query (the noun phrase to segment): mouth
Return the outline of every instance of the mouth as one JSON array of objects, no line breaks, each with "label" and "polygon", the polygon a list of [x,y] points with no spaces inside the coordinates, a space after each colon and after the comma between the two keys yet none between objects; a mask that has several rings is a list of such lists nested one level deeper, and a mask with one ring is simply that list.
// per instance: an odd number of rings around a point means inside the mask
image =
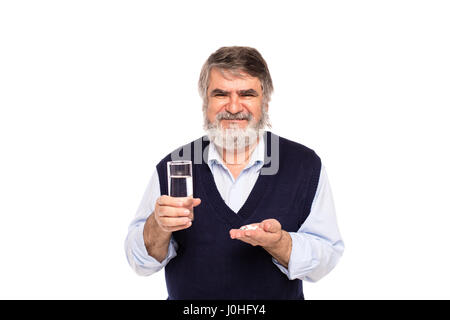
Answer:
[{"label": "mouth", "polygon": [[220,121],[224,121],[226,123],[242,123],[247,121],[249,121],[245,119],[241,120],[238,119],[234,120],[228,120],[224,119]]}]

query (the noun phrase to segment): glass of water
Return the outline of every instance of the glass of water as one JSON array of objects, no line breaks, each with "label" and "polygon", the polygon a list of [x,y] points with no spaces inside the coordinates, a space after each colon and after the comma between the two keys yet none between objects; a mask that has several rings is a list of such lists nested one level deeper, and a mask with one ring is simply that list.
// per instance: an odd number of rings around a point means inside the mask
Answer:
[{"label": "glass of water", "polygon": [[168,195],[172,197],[192,197],[193,195],[192,167],[192,161],[186,160],[177,160],[175,161],[170,161],[167,163],[168,177]]}]

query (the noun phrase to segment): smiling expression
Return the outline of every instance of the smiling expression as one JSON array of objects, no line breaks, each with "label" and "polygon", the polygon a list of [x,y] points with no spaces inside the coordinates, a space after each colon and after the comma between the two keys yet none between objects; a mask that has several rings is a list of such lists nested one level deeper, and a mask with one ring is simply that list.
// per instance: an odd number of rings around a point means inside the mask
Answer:
[{"label": "smiling expression", "polygon": [[219,121],[223,129],[238,126],[244,129],[249,123],[250,118],[255,124],[261,119],[261,110],[263,94],[260,80],[243,72],[238,75],[232,73],[226,70],[220,70],[216,68],[212,68],[210,72],[209,84],[207,93],[208,97],[208,106],[206,115],[210,123],[216,122],[216,116],[225,114],[234,115],[239,115],[235,119],[231,120],[225,119]]}]

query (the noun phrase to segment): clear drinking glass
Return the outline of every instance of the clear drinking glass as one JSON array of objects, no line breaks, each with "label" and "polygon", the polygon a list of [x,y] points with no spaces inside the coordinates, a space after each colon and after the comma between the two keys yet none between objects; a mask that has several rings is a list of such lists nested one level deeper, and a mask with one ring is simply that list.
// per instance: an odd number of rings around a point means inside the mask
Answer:
[{"label": "clear drinking glass", "polygon": [[177,160],[175,161],[171,161],[167,163],[168,177],[168,195],[172,197],[192,197],[193,195],[192,167],[192,161],[186,160]]}]

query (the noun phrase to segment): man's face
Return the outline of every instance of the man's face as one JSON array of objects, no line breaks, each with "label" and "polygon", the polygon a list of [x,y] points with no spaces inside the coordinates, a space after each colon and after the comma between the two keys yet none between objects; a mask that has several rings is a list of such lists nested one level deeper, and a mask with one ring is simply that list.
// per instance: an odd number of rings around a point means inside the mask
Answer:
[{"label": "man's face", "polygon": [[[219,70],[213,67],[210,72],[209,84],[207,93],[208,97],[208,106],[206,112],[206,117],[210,123],[214,123],[219,115],[219,123],[222,129],[233,128],[238,128],[245,129],[249,124],[254,125],[260,121],[262,114],[261,108],[263,99],[262,89],[260,80],[245,73],[239,75],[235,75],[226,70]],[[232,118],[232,120],[228,119],[223,119],[223,114],[228,116],[224,118]]]}]

